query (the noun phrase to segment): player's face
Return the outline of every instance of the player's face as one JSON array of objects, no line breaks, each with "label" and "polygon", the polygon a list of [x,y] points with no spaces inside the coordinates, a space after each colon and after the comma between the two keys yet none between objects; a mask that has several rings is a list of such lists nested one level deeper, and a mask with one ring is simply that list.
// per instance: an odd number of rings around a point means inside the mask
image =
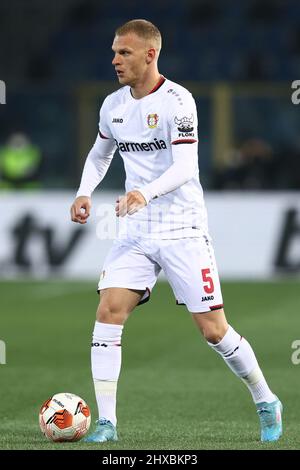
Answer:
[{"label": "player's face", "polygon": [[128,85],[134,87],[144,79],[147,72],[147,59],[149,47],[147,47],[147,42],[133,33],[120,36],[116,36],[113,42],[112,49],[114,52],[114,57],[112,63],[115,68],[119,82],[123,85]]}]

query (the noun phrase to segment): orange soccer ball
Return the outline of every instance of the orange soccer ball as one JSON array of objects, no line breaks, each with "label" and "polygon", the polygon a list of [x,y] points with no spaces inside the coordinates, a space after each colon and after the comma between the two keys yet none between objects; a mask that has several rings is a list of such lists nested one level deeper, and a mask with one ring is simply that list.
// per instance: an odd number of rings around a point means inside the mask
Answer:
[{"label": "orange soccer ball", "polygon": [[90,426],[91,418],[90,410],[87,404],[83,399],[76,395],[71,393],[59,393],[54,395],[42,404],[39,414],[39,422],[42,433],[50,440],[55,442],[78,441],[88,432]]}]

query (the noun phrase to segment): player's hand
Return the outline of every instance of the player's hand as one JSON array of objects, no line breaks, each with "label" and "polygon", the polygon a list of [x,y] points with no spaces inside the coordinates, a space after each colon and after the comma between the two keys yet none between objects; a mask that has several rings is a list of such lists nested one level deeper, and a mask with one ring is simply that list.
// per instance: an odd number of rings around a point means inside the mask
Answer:
[{"label": "player's hand", "polygon": [[133,214],[142,208],[147,205],[147,203],[143,195],[139,191],[135,190],[129,192],[124,196],[117,199],[116,203],[116,207],[115,209],[117,217],[122,217],[127,214],[131,215]]},{"label": "player's hand", "polygon": [[89,217],[91,208],[91,198],[86,196],[80,196],[75,199],[75,200],[71,207],[71,219],[72,221],[77,223],[84,224],[87,222],[87,218]]}]

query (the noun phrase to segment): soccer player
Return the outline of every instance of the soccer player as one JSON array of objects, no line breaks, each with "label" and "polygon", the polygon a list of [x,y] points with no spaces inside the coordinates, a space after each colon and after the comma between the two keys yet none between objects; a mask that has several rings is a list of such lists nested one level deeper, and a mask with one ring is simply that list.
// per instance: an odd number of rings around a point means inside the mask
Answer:
[{"label": "soccer player", "polygon": [[137,305],[147,300],[162,268],[172,288],[178,304],[185,304],[209,346],[219,354],[230,368],[247,385],[255,404],[260,421],[262,441],[276,441],[282,434],[281,403],[268,386],[250,344],[228,324],[225,316],[219,278],[212,245],[207,226],[207,218],[202,189],[199,179],[198,156],[197,112],[195,102],[189,91],[159,74],[157,62],[161,47],[161,34],[155,25],[145,20],[132,20],[117,29],[112,46],[114,56],[112,60],[119,82],[123,87],[106,97],[100,111],[99,134],[86,160],[79,189],[71,209],[71,217],[74,222],[86,224],[91,208],[91,195],[105,175],[117,148],[123,160],[126,174],[126,193],[116,201],[116,216],[123,218],[119,234],[105,260],[99,283],[100,299],[93,335],[91,354],[92,372],[99,415],[94,432],[86,438],[87,442],[117,441],[116,398],[117,384],[121,366],[121,339],[123,327],[129,315]]}]

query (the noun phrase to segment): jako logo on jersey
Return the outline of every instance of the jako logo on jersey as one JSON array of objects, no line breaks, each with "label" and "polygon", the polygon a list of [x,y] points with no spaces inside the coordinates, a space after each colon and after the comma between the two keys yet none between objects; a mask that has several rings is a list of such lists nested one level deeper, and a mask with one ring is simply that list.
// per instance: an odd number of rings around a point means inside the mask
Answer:
[{"label": "jako logo on jersey", "polygon": [[214,296],[212,295],[210,296],[203,296],[202,298],[202,302],[207,301],[214,300]]},{"label": "jako logo on jersey", "polygon": [[159,118],[157,114],[149,114],[147,117],[147,119],[148,127],[152,129],[157,127],[157,125]]},{"label": "jako logo on jersey", "polygon": [[146,142],[137,143],[135,142],[118,142],[115,138],[115,141],[119,151],[123,152],[150,151],[165,149],[167,148],[166,144],[164,140],[159,140],[159,141],[155,138],[153,142],[146,143]]},{"label": "jako logo on jersey", "polygon": [[178,130],[183,133],[189,133],[193,131],[193,125],[194,117],[192,113],[190,118],[189,118],[185,116],[183,118],[179,119],[178,120],[177,115],[174,120],[175,124],[178,126]]},{"label": "jako logo on jersey", "polygon": [[112,123],[123,123],[123,119],[121,118],[113,118],[112,121]]}]

